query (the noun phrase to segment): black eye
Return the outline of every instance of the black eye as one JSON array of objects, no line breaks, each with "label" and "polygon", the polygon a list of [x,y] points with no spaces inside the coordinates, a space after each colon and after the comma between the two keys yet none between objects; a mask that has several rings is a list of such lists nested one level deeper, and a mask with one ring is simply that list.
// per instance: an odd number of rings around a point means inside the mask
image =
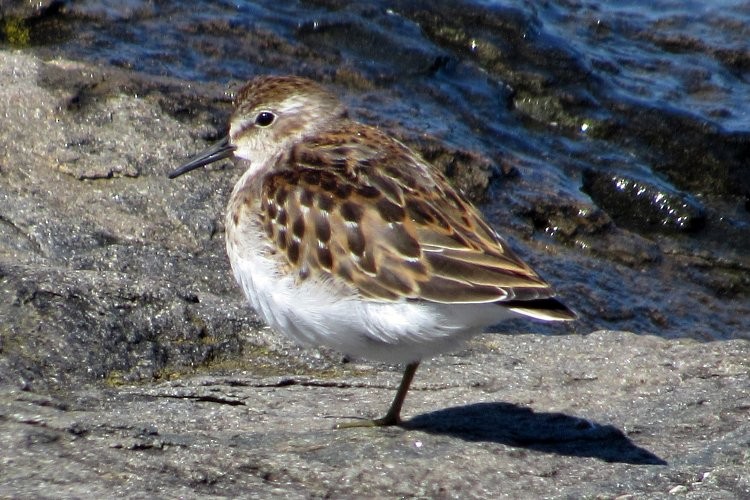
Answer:
[{"label": "black eye", "polygon": [[257,114],[255,121],[255,124],[261,127],[266,127],[272,124],[276,117],[272,112],[267,111],[263,111]]}]

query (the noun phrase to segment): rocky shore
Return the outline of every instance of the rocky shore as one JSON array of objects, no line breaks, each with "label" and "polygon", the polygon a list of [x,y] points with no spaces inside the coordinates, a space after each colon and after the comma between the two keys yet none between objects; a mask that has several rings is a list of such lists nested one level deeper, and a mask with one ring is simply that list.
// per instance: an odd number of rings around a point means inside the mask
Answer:
[{"label": "rocky shore", "polygon": [[[578,326],[566,336],[488,334],[474,340],[467,350],[426,363],[420,370],[403,412],[409,419],[401,429],[331,430],[337,419],[377,415],[388,405],[399,378],[398,368],[343,361],[336,353],[300,349],[261,325],[231,280],[223,247],[222,209],[237,173],[227,163],[189,182],[170,182],[165,175],[178,162],[220,135],[231,100],[223,87],[194,84],[61,59],[43,60],[24,51],[0,50],[0,408],[0,497],[268,497],[417,496],[440,497],[637,497],[740,498],[750,496],[750,346],[746,338],[710,342],[594,329]],[[469,155],[455,182],[482,191],[482,161]],[[735,298],[737,317],[704,328],[744,329],[747,303]],[[728,305],[687,288],[675,294],[714,310]],[[671,321],[668,300],[651,310],[650,325]],[[539,332],[535,324],[510,325],[507,331]],[[448,146],[432,144],[432,152],[455,153]]]}]

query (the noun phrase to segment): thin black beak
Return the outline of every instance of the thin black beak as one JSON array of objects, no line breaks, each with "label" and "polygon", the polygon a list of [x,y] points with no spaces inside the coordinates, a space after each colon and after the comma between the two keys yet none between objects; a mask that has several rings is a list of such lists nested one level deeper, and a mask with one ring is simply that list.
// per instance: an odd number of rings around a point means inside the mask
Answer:
[{"label": "thin black beak", "polygon": [[225,158],[231,157],[236,147],[229,143],[229,136],[225,137],[170,173],[168,176],[171,180],[190,171]]}]

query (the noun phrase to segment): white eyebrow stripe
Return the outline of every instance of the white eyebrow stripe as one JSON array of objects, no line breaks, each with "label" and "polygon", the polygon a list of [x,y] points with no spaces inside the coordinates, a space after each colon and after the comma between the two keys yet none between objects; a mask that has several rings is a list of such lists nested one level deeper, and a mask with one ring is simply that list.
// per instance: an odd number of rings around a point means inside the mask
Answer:
[{"label": "white eyebrow stripe", "polygon": [[280,103],[278,110],[281,112],[288,112],[297,110],[304,107],[308,104],[308,100],[302,96],[296,95],[292,95]]}]

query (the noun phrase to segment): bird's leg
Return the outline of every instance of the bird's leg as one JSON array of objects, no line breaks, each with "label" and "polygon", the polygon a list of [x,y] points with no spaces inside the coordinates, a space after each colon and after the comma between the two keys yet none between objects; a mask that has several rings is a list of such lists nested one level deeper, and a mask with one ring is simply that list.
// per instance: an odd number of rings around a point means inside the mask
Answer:
[{"label": "bird's leg", "polygon": [[401,423],[400,412],[407,393],[420,362],[418,361],[407,364],[399,387],[392,403],[386,415],[382,418],[371,420],[361,420],[342,423],[335,425],[336,429],[356,427],[376,427],[397,425]]}]

